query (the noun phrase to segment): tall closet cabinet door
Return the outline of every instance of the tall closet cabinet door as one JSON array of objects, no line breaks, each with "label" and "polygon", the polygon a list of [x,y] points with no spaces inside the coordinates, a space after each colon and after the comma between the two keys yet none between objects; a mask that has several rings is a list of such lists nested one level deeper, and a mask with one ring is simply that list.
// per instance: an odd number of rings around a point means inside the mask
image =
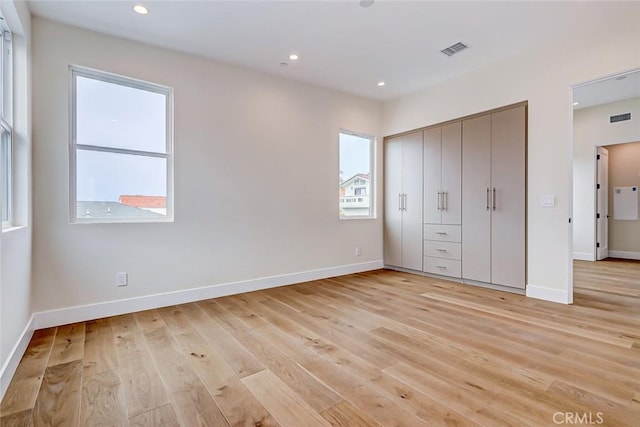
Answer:
[{"label": "tall closet cabinet door", "polygon": [[525,106],[502,111],[492,114],[492,177],[491,177],[494,193],[491,231],[492,235],[491,255],[492,263],[492,283],[525,289],[525,187],[526,166],[525,121]]},{"label": "tall closet cabinet door", "polygon": [[423,172],[424,180],[424,223],[431,224],[441,224],[442,219],[441,202],[442,149],[442,128],[438,127],[425,130],[423,135],[424,141],[424,157],[423,164],[424,168]]},{"label": "tall closet cabinet door", "polygon": [[444,194],[442,198],[441,224],[461,225],[462,212],[461,207],[462,203],[461,182],[461,149],[462,151],[461,140],[462,126],[461,122],[456,122],[442,127],[442,158],[441,162],[442,166],[442,179],[441,190]]},{"label": "tall closet cabinet door", "polygon": [[491,184],[491,115],[487,115],[463,121],[462,140],[462,198],[464,202],[462,208],[462,279],[491,283],[491,209],[490,202],[492,189]]},{"label": "tall closet cabinet door", "polygon": [[419,131],[403,136],[402,153],[402,184],[404,196],[402,226],[402,259],[404,268],[421,271],[423,259],[423,228],[422,224],[423,216],[423,175],[423,132]]},{"label": "tall closet cabinet door", "polygon": [[399,137],[392,139],[386,140],[384,147],[384,186],[385,190],[384,199],[384,262],[389,265],[402,267],[402,157],[402,139]]}]

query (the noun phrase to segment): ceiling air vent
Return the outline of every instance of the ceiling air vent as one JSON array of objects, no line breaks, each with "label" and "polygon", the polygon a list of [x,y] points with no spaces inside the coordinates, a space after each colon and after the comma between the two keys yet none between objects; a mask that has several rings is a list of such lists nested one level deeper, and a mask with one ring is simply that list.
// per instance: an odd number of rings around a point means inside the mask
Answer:
[{"label": "ceiling air vent", "polygon": [[444,54],[450,57],[468,48],[469,47],[461,42],[458,42],[440,51]]},{"label": "ceiling air vent", "polygon": [[631,113],[623,113],[625,114],[621,114],[610,116],[610,123],[614,123],[618,122],[631,120]]}]

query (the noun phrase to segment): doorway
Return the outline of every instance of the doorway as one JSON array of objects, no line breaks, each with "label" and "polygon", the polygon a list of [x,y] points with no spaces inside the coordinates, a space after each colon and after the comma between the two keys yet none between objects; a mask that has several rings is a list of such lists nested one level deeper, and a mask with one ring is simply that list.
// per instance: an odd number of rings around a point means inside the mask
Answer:
[{"label": "doorway", "polygon": [[596,245],[595,252],[597,261],[605,259],[609,257],[608,248],[608,224],[609,216],[608,212],[609,200],[608,182],[609,166],[609,153],[607,149],[603,147],[597,147],[596,162],[596,217],[595,221],[596,229]]},{"label": "doorway", "polygon": [[[624,182],[613,182],[612,175],[616,164],[612,159],[621,158],[620,152],[614,155],[616,147],[640,141],[640,70],[633,70],[573,87],[573,242],[573,257],[577,273],[584,269],[598,268],[599,276],[611,270],[610,262],[616,262],[615,269],[637,268],[634,252],[614,242],[613,231],[618,236],[637,232],[640,237],[640,221],[626,221],[623,231],[620,226],[622,221],[614,217],[615,210],[613,206],[615,194],[622,191],[621,186],[640,186],[640,167]],[[600,268],[595,266],[603,262]],[[615,261],[619,258],[624,262]]]}]

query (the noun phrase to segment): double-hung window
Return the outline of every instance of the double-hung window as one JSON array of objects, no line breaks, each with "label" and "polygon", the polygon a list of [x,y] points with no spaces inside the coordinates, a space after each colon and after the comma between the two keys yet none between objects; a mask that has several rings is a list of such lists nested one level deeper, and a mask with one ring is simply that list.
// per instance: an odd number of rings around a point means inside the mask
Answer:
[{"label": "double-hung window", "polygon": [[0,202],[2,214],[2,228],[6,228],[12,226],[13,220],[13,179],[12,108],[13,99],[12,66],[12,36],[4,20],[0,20],[0,30],[2,33],[0,39],[1,48],[0,63],[0,137],[0,176],[1,198]]},{"label": "double-hung window", "polygon": [[164,86],[93,70],[72,66],[71,71],[72,83],[70,173],[70,220],[75,223],[92,222],[144,222],[169,221],[173,219],[172,89]]},{"label": "double-hung window", "polygon": [[370,218],[374,217],[373,184],[374,138],[355,132],[343,130],[339,134],[339,166],[340,170],[339,189],[339,218]]}]

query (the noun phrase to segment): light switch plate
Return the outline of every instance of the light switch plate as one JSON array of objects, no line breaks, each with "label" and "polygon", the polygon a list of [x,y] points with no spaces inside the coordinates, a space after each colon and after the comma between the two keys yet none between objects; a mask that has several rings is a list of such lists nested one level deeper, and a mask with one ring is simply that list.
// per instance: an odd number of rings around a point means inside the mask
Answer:
[{"label": "light switch plate", "polygon": [[555,196],[542,196],[541,199],[541,206],[544,207],[555,207]]},{"label": "light switch plate", "polygon": [[123,286],[128,286],[128,273],[124,272],[121,272],[116,274],[116,286],[120,287]]}]

